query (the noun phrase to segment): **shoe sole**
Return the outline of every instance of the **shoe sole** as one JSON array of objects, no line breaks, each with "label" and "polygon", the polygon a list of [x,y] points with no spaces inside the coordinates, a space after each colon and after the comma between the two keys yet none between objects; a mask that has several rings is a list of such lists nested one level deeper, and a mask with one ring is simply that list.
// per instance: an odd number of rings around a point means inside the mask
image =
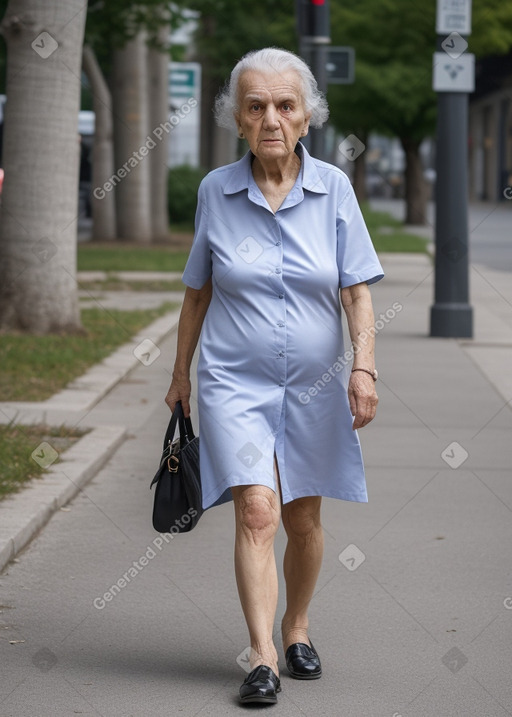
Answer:
[{"label": "shoe sole", "polygon": [[240,702],[245,704],[250,703],[262,703],[273,704],[277,703],[277,696],[271,697],[257,696],[252,697],[239,698]]}]

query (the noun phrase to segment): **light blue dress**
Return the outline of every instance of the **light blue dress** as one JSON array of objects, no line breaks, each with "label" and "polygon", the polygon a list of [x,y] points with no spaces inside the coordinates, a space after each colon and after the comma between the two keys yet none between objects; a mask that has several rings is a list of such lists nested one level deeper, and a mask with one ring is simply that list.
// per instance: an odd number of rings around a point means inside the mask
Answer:
[{"label": "light blue dress", "polygon": [[214,170],[204,178],[199,189],[195,237],[183,277],[184,284],[199,290],[212,275],[212,299],[203,324],[198,369],[198,392],[201,474],[204,509],[231,500],[231,486],[262,484],[275,490],[274,454],[278,463],[283,503],[305,496],[325,496],[366,503],[367,493],[360,444],[349,407],[347,388],[350,366],[344,353],[339,288],[363,282],[374,283],[384,275],[347,176],[336,167],[312,158],[300,142],[296,149],[302,164],[294,186],[275,215],[252,177],[250,152],[238,162]]}]

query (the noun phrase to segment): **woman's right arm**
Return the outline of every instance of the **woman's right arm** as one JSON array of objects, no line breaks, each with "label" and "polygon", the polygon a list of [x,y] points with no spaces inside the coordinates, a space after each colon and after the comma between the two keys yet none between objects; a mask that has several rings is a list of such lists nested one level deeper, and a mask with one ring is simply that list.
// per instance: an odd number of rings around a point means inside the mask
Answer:
[{"label": "woman's right arm", "polygon": [[189,401],[191,392],[190,367],[200,334],[202,326],[212,295],[212,282],[210,278],[201,289],[197,290],[187,287],[180,315],[178,330],[177,351],[171,383],[165,401],[172,412],[177,401],[181,400],[184,414],[187,418],[190,414],[190,405]]}]

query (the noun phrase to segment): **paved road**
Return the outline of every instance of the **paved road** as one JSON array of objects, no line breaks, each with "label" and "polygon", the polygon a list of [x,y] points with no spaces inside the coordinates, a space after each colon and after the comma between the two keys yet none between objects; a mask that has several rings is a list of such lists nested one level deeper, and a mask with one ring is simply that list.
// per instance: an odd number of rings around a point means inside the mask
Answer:
[{"label": "paved road", "polygon": [[[509,564],[512,535],[512,412],[512,384],[507,384],[502,365],[510,367],[512,336],[512,285],[510,275],[480,267],[472,280],[477,317],[475,342],[427,338],[428,308],[432,300],[432,268],[427,257],[382,257],[388,278],[373,288],[377,316],[398,304],[402,308],[378,330],[379,408],[377,421],[361,432],[370,499],[367,505],[325,499],[322,513],[326,534],[325,559],[311,613],[311,636],[323,660],[324,677],[312,683],[290,680],[281,654],[283,692],[272,714],[366,717],[505,717],[512,714],[512,577]],[[57,513],[42,533],[0,578],[0,717],[67,717],[75,714],[109,717],[216,717],[242,714],[236,695],[244,674],[236,659],[248,645],[232,568],[233,520],[231,504],[207,512],[193,533],[158,544],[150,523],[152,494],[148,491],[168,414],[162,400],[168,384],[175,338],[161,345],[162,355],[152,366],[137,368],[95,408],[90,417],[105,424],[128,424],[131,437],[68,509]],[[280,560],[285,546],[282,530],[276,548]],[[276,628],[284,609],[281,589]],[[122,589],[111,587],[128,574]]]},{"label": "paved road", "polygon": [[[477,203],[470,205],[468,226],[470,246],[470,263],[501,271],[512,272],[512,200],[498,203]],[[404,202],[397,200],[371,200],[371,205],[377,209],[390,212],[395,217],[403,220],[404,212]],[[428,208],[428,225],[419,229],[419,233],[430,238],[434,238],[435,214],[435,206],[431,203]],[[418,231],[417,227],[412,231]]]}]

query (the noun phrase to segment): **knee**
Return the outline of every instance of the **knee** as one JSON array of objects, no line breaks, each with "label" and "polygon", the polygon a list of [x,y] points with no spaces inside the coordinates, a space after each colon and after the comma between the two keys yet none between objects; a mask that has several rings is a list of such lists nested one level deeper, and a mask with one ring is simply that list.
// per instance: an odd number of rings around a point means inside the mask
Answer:
[{"label": "knee", "polygon": [[274,494],[270,495],[266,492],[262,492],[249,490],[245,490],[239,497],[237,508],[239,526],[244,533],[249,534],[254,542],[261,543],[273,538],[277,530],[280,516],[278,506]]},{"label": "knee", "polygon": [[283,522],[288,538],[308,542],[321,531],[320,508],[320,501],[311,501],[303,502],[300,498],[290,503],[283,507]]}]

